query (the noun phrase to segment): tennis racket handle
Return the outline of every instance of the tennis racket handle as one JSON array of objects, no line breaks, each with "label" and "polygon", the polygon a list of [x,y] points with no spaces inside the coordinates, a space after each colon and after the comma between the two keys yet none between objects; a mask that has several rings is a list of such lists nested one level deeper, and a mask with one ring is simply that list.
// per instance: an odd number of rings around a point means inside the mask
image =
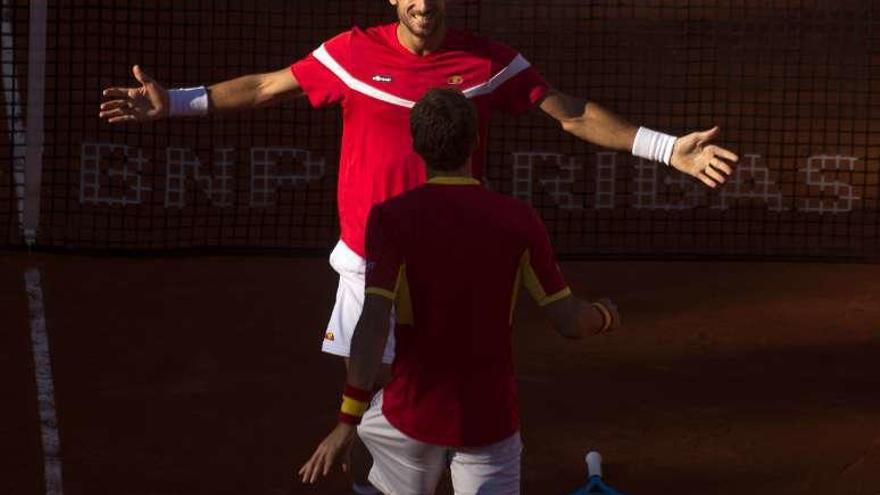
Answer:
[{"label": "tennis racket handle", "polygon": [[588,474],[590,477],[595,476],[602,477],[602,458],[600,453],[596,451],[590,451],[586,456],[585,460],[587,465],[588,470]]}]

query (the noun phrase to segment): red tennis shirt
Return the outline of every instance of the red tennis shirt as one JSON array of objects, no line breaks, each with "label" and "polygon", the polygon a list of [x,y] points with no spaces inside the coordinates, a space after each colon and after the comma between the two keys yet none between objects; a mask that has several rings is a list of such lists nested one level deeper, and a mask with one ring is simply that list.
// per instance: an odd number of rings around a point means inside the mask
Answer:
[{"label": "red tennis shirt", "polygon": [[443,177],[375,206],[370,214],[367,236],[366,293],[386,296],[394,301],[397,320],[395,328],[396,346],[391,380],[383,390],[383,412],[390,423],[405,434],[420,441],[439,445],[476,447],[504,440],[519,429],[519,414],[512,354],[512,320],[519,287],[523,284],[542,306],[571,294],[558,267],[546,230],[537,214],[528,203],[484,189],[475,179]]},{"label": "red tennis shirt", "polygon": [[414,55],[399,43],[396,23],[362,30],[355,28],[326,42],[308,56],[292,64],[291,69],[314,108],[340,103],[343,110],[343,131],[339,165],[337,197],[342,241],[360,256],[364,257],[364,231],[368,214],[373,205],[424,183],[426,176],[423,160],[413,151],[409,125],[410,108],[430,89],[441,87],[458,88],[476,104],[480,121],[480,144],[473,157],[473,175],[483,178],[490,115],[497,110],[518,115],[535,105],[548,92],[547,84],[522,56],[507,46],[460,31],[449,30],[440,49],[426,56]]}]

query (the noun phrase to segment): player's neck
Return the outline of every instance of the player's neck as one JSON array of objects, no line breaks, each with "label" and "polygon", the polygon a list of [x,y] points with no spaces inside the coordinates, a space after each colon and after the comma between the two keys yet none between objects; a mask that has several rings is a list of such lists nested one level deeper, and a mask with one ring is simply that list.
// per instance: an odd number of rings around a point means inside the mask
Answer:
[{"label": "player's neck", "polygon": [[431,36],[426,38],[414,36],[402,23],[398,23],[397,30],[397,37],[402,46],[412,53],[419,56],[425,56],[434,52],[439,49],[443,42],[446,34],[446,28],[445,23],[437,28]]}]

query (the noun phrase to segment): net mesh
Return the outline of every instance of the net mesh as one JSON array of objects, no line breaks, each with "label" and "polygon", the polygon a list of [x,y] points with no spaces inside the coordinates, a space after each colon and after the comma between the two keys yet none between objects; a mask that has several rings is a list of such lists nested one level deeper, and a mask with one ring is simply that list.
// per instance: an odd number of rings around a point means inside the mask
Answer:
[{"label": "net mesh", "polygon": [[5,118],[0,119],[0,154],[3,158],[3,162],[0,166],[0,246],[15,246],[22,243],[20,211],[23,207],[22,201],[24,177],[24,165],[26,148],[24,118],[24,104],[26,93],[23,83],[26,79],[26,64],[27,56],[27,31],[16,28],[28,25],[28,10],[4,1],[2,9],[2,21],[0,27],[0,82],[2,82],[3,114]]},{"label": "net mesh", "polygon": [[[561,255],[653,256],[877,258],[880,190],[880,120],[871,118],[880,105],[872,93],[880,91],[880,25],[876,1],[666,0],[549,0],[542,2],[519,0],[449,1],[452,25],[480,32],[518,48],[558,89],[594,100],[632,121],[677,134],[721,126],[721,143],[742,157],[730,182],[716,191],[660,165],[594,147],[564,134],[556,123],[536,112],[521,118],[496,117],[491,131],[487,173],[489,187],[530,201],[542,215]],[[49,2],[44,153],[38,245],[47,248],[157,251],[196,248],[309,250],[330,247],[338,237],[335,191],[340,131],[339,111],[311,109],[306,102],[203,120],[173,120],[146,125],[108,126],[97,119],[101,87],[131,83],[130,66],[136,62],[166,86],[191,86],[282,68],[342,30],[394,20],[394,11],[384,0],[315,2],[214,0],[163,1],[106,0],[85,2]],[[9,104],[26,84],[28,3],[20,0],[4,3],[3,53],[5,112],[2,151],[14,165],[23,154],[17,119],[24,107]],[[20,243],[16,180],[9,166],[0,175],[0,224],[8,245]]]}]

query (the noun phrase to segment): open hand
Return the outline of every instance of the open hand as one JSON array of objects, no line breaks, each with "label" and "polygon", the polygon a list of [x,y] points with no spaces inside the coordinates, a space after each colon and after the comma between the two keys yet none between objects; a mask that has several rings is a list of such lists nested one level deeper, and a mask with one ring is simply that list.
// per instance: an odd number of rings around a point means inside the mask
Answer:
[{"label": "open hand", "polygon": [[349,450],[356,431],[356,426],[340,422],[333,431],[323,440],[309,460],[301,467],[298,473],[303,483],[314,483],[323,476],[327,476],[334,465],[341,457],[347,459]]},{"label": "open hand", "polygon": [[691,133],[676,140],[670,162],[673,167],[680,171],[697,178],[709,187],[714,188],[719,184],[723,184],[732,172],[732,165],[738,161],[739,157],[734,153],[726,149],[710,143],[721,132],[717,126],[705,131]]},{"label": "open hand", "polygon": [[105,89],[102,94],[104,98],[113,98],[103,102],[100,107],[99,117],[112,124],[124,122],[146,122],[168,117],[169,102],[168,91],[146,73],[136,64],[132,69],[134,77],[141,83],[141,87],[125,88],[115,87]]}]

